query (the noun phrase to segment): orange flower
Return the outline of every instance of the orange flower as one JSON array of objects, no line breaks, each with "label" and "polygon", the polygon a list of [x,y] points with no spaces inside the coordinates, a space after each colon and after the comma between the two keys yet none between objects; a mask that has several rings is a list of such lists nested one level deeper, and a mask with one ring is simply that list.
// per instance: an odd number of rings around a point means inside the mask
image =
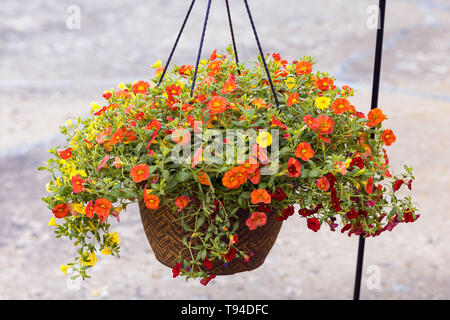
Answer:
[{"label": "orange flower", "polygon": [[185,208],[190,200],[190,198],[186,196],[180,196],[176,199],[175,204],[179,209],[178,212]]},{"label": "orange flower", "polygon": [[303,75],[308,74],[312,72],[312,63],[308,61],[301,61],[297,63],[295,69],[297,74],[299,75]]},{"label": "orange flower", "polygon": [[350,110],[350,105],[349,101],[343,98],[339,98],[335,100],[331,106],[331,109],[337,114],[341,114],[345,112]]},{"label": "orange flower", "polygon": [[83,185],[85,181],[78,175],[76,175],[71,178],[71,182],[73,190],[73,193],[77,194],[78,193],[82,192],[84,189]]},{"label": "orange flower", "polygon": [[288,130],[287,129],[287,126],[273,116],[272,117],[272,124],[270,125],[275,126],[281,127],[280,128],[284,131]]},{"label": "orange flower", "polygon": [[182,66],[181,66],[179,70],[179,74],[182,76],[190,76],[192,72],[193,66],[191,65],[184,65]]},{"label": "orange flower", "polygon": [[317,121],[316,123],[317,129],[321,135],[330,134],[333,130],[334,124],[334,120],[330,117],[325,115],[321,115],[315,120]]},{"label": "orange flower", "polygon": [[292,94],[288,97],[287,103],[287,107],[289,107],[294,104],[298,102],[299,94],[300,93],[296,92]]},{"label": "orange flower", "polygon": [[210,182],[208,176],[205,172],[201,171],[197,173],[197,179],[199,183],[208,186],[210,186]]},{"label": "orange flower", "polygon": [[223,87],[222,88],[221,93],[224,94],[228,94],[236,90],[237,86],[236,87],[235,79],[234,75],[230,74],[230,76],[225,82]]},{"label": "orange flower", "polygon": [[255,171],[247,173],[247,177],[252,183],[256,185],[257,184],[260,182],[260,176],[261,178],[260,170],[258,167]]},{"label": "orange flower", "polygon": [[316,87],[320,90],[325,91],[331,89],[333,85],[333,80],[327,77],[325,77],[321,79],[317,79],[314,83]]},{"label": "orange flower", "polygon": [[138,82],[132,85],[132,91],[134,94],[138,94],[139,93],[143,94],[147,93],[147,89],[151,86],[150,85],[148,82],[142,81],[138,81]]},{"label": "orange flower", "polygon": [[247,169],[241,166],[239,166],[232,169],[232,171],[234,171],[236,177],[241,185],[245,183],[246,183],[247,179]]},{"label": "orange flower", "polygon": [[375,126],[379,124],[386,119],[386,117],[383,113],[381,109],[377,108],[370,110],[368,114],[368,120],[367,125],[370,127]]},{"label": "orange flower", "polygon": [[239,187],[240,187],[240,179],[236,176],[236,172],[232,170],[228,170],[224,175],[222,179],[222,184],[228,189],[235,189]]},{"label": "orange flower", "polygon": [[122,140],[124,136],[125,131],[126,131],[125,127],[120,127],[122,128],[117,129],[109,141],[110,146],[111,145],[114,145],[121,141],[123,141]]},{"label": "orange flower", "polygon": [[393,131],[389,129],[385,129],[382,134],[381,139],[387,147],[391,145],[396,141],[396,137],[393,132]]},{"label": "orange flower", "polygon": [[215,96],[211,98],[207,105],[207,107],[209,110],[212,116],[216,115],[216,114],[224,112],[226,109],[227,104],[227,100],[224,98],[219,96]]},{"label": "orange flower", "polygon": [[167,87],[166,88],[166,93],[170,96],[178,96],[182,92],[182,88],[180,86],[176,85],[171,85]]},{"label": "orange flower", "polygon": [[104,221],[109,214],[110,210],[112,207],[112,205],[110,201],[104,198],[101,198],[96,200],[94,208],[94,212],[99,216],[103,218],[100,220]]},{"label": "orange flower", "polygon": [[310,144],[306,142],[301,142],[303,143],[299,143],[295,151],[295,155],[296,157],[301,159],[304,161],[306,161],[310,159],[314,156],[314,152]]},{"label": "orange flower", "polygon": [[268,107],[265,102],[264,100],[257,98],[259,99],[255,99],[250,102],[258,108],[268,108]]},{"label": "orange flower", "polygon": [[262,203],[269,204],[271,201],[271,197],[269,193],[264,189],[256,189],[252,191],[251,196],[251,203],[253,204]]},{"label": "orange flower", "polygon": [[303,117],[303,121],[312,129],[316,130],[317,128],[317,123],[316,119],[311,116],[307,114]]},{"label": "orange flower", "polygon": [[66,148],[68,149],[58,151],[58,152],[60,156],[63,160],[67,160],[67,159],[71,158],[72,154],[72,148]]},{"label": "orange flower", "polygon": [[172,132],[172,140],[182,146],[184,146],[190,142],[191,138],[191,134],[187,129],[180,127],[179,127],[173,131]]},{"label": "orange flower", "polygon": [[147,164],[137,164],[139,165],[135,165],[130,171],[130,174],[133,179],[134,182],[138,183],[144,181],[148,179],[150,175],[149,172],[149,168]]},{"label": "orange flower", "polygon": [[213,61],[207,66],[207,70],[209,70],[208,74],[207,75],[211,77],[215,76],[216,75],[220,72],[222,64],[223,63],[219,60],[215,60],[217,61]]},{"label": "orange flower", "polygon": [[301,173],[301,166],[300,162],[296,159],[291,157],[288,161],[287,164],[287,169],[289,177],[299,177]]},{"label": "orange flower", "polygon": [[66,217],[69,213],[69,209],[66,203],[62,203],[64,204],[60,204],[54,207],[52,210],[53,213],[56,218],[62,218]]},{"label": "orange flower", "polygon": [[267,218],[266,214],[262,212],[253,212],[251,216],[251,217],[246,220],[246,224],[249,228],[250,230],[254,230],[259,226],[263,226],[266,224]]},{"label": "orange flower", "polygon": [[330,183],[328,179],[324,176],[322,177],[316,181],[316,183],[317,187],[323,191],[327,191],[330,187]]},{"label": "orange flower", "polygon": [[145,190],[144,193],[144,202],[147,208],[153,210],[155,210],[159,208],[159,205],[160,201],[157,195],[151,194],[151,191],[149,190]]}]

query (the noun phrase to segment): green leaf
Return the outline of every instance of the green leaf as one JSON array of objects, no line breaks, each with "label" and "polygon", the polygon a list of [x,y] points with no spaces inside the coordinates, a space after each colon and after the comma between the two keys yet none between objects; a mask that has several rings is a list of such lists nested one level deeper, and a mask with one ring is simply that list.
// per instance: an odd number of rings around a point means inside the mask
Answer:
[{"label": "green leaf", "polygon": [[183,182],[187,180],[190,176],[190,173],[186,171],[181,171],[176,174],[175,179],[179,182]]}]

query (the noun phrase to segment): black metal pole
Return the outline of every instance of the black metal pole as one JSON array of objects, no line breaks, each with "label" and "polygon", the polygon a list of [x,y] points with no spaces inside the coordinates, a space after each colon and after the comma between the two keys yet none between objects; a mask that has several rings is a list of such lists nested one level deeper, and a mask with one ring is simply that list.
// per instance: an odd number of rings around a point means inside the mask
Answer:
[{"label": "black metal pole", "polygon": [[[379,23],[377,31],[376,45],[375,58],[373,80],[372,92],[371,109],[377,108],[378,104],[379,86],[380,82],[381,62],[382,57],[383,37],[384,26],[385,18],[386,0],[379,0]],[[360,235],[358,247],[358,251],[354,291],[353,300],[360,300],[361,279],[362,275],[364,252],[365,244],[365,239],[363,235]]]}]

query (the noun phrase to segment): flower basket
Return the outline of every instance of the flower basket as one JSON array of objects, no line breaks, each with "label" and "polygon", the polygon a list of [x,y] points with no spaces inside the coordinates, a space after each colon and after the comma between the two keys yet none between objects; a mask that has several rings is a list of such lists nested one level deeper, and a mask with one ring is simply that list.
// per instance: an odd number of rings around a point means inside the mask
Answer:
[{"label": "flower basket", "polygon": [[[60,130],[67,138],[67,145],[49,150],[53,156],[42,169],[50,171],[51,179],[47,186],[49,195],[43,199],[54,216],[49,224],[55,227],[56,236],[70,238],[78,248],[75,261],[61,267],[64,273],[69,269],[82,278],[90,277],[86,272],[96,264],[98,254],[119,256],[121,238],[111,228],[131,203],[139,203],[142,222],[149,242],[158,260],[172,269],[173,277],[201,278],[201,283],[205,285],[217,275],[226,275],[254,269],[262,265],[277,237],[283,222],[295,214],[304,219],[308,228],[315,232],[324,227],[334,232],[341,225],[340,232],[350,235],[377,236],[401,223],[413,222],[419,217],[411,197],[398,195],[398,189],[410,189],[414,178],[411,168],[405,166],[405,172],[394,176],[389,170],[389,159],[385,148],[397,141],[394,132],[381,126],[387,116],[377,107],[366,115],[356,110],[349,100],[355,91],[347,86],[337,87],[331,74],[313,70],[314,60],[307,56],[289,63],[278,54],[262,57],[248,65],[235,63],[232,48],[220,53],[214,50],[210,57],[201,61],[195,74],[191,65],[178,66],[165,70],[160,61],[153,65],[157,76],[152,80],[123,84],[104,93],[105,105],[93,103],[90,117],[68,121]],[[296,212],[293,204],[298,204],[301,208]]]},{"label": "flower basket", "polygon": [[[172,268],[178,263],[180,256],[180,252],[182,252],[182,259],[189,259],[189,252],[183,250],[185,246],[182,242],[183,237],[190,237],[191,233],[187,232],[178,222],[179,216],[175,211],[166,206],[162,206],[153,212],[146,207],[142,200],[139,205],[142,222],[149,243],[157,260],[168,267]],[[238,219],[239,227],[236,233],[239,239],[240,246],[244,251],[253,253],[252,257],[246,261],[238,259],[234,259],[230,262],[226,264],[220,263],[215,263],[209,271],[204,265],[202,268],[205,272],[210,272],[215,275],[229,275],[241,272],[253,270],[261,266],[276,240],[282,225],[282,221],[277,220],[270,216],[268,222],[263,226],[254,231],[249,230],[245,224],[245,222],[248,217],[248,211],[244,210],[238,214]],[[193,230],[195,222],[193,218],[185,223]],[[206,232],[206,225],[198,231]],[[198,245],[198,241],[193,245]]]}]

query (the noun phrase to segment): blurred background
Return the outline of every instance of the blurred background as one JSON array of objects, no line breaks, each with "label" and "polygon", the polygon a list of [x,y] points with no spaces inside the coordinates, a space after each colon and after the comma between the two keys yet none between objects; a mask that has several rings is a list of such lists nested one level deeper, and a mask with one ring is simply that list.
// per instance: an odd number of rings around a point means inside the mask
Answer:
[{"label": "blurred background", "polygon": [[[186,0],[96,0],[2,0],[0,14],[0,220],[0,299],[352,299],[358,239],[322,228],[317,234],[307,229],[305,221],[294,217],[284,224],[278,240],[263,266],[254,271],[215,279],[205,288],[195,280],[173,279],[171,271],[156,261],[147,242],[136,205],[130,208],[113,227],[122,237],[121,259],[100,255],[92,279],[82,282],[69,282],[58,266],[72,261],[75,251],[70,240],[54,239],[52,227],[46,226],[52,214],[40,199],[44,195],[48,175],[36,170],[47,159],[50,146],[62,141],[57,127],[71,117],[89,115],[91,101],[102,103],[101,93],[123,82],[148,79],[154,76],[150,65],[159,59],[166,60],[190,2]],[[448,0],[389,0],[387,8],[379,106],[389,117],[384,126],[394,130],[398,140],[389,150],[393,172],[400,170],[403,162],[414,167],[416,177],[412,195],[419,205],[421,218],[413,224],[400,225],[391,233],[367,240],[361,294],[361,299],[450,299],[450,231],[449,192],[450,72],[450,4]],[[361,111],[369,111],[376,31],[373,27],[373,6],[379,3],[375,0],[323,0],[309,1],[287,0],[249,0],[264,51],[280,53],[283,58],[291,60],[308,54],[318,58],[316,68],[336,76],[339,85],[347,84],[358,90],[351,102]],[[198,0],[175,54],[173,63],[194,65],[207,1]],[[214,48],[224,48],[231,43],[224,0],[214,0],[212,6],[204,47],[204,57],[208,57]],[[240,61],[255,60],[257,49],[242,0],[230,0]]]}]

